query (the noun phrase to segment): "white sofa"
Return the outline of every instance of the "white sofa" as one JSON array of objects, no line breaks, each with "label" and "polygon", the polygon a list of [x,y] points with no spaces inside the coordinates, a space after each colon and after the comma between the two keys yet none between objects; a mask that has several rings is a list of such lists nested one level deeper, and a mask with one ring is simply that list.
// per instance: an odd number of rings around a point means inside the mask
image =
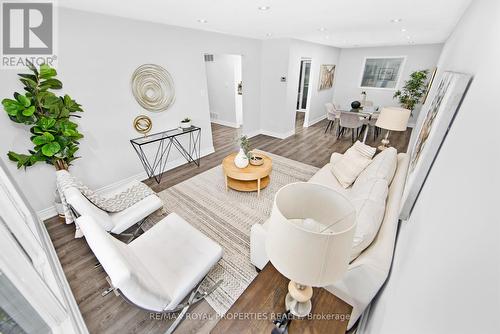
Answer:
[{"label": "white sofa", "polygon": [[[354,307],[352,312],[348,327],[350,329],[359,318],[386,280],[391,266],[399,217],[400,203],[405,183],[409,160],[408,154],[400,153],[397,157],[397,163],[395,173],[389,185],[388,195],[386,201],[385,210],[381,225],[372,243],[358,256],[350,263],[348,271],[342,280],[325,288]],[[251,261],[257,268],[262,269],[268,261],[265,246],[267,230],[267,222],[263,224],[256,224],[252,226],[250,239],[251,253]],[[331,171],[332,165],[342,156],[337,153],[333,153],[330,162],[317,172],[309,181],[329,186],[343,193],[348,197],[352,187],[345,189],[341,186]]]}]

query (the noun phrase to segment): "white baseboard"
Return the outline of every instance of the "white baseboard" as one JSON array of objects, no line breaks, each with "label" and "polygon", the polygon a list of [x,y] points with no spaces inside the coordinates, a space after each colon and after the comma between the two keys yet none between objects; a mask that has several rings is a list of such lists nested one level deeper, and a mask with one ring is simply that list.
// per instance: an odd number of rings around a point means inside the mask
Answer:
[{"label": "white baseboard", "polygon": [[309,127],[325,119],[326,117],[326,115],[323,115],[311,121],[309,121],[307,125],[305,124],[304,123],[304,127]]},{"label": "white baseboard", "polygon": [[295,130],[292,130],[288,132],[284,133],[279,133],[271,131],[265,130],[261,130],[260,132],[261,134],[277,138],[282,139],[288,138],[289,137],[295,134]]},{"label": "white baseboard", "polygon": [[[144,171],[126,178],[105,186],[101,187],[95,191],[98,193],[106,193],[113,190],[125,185],[135,180],[144,180],[148,178],[148,174]],[[57,215],[57,211],[55,207],[56,206],[52,206],[41,210],[37,212],[37,216],[43,221]],[[167,163],[165,167],[165,171],[167,171],[187,163],[183,156],[178,159],[174,160]],[[206,156],[215,152],[214,148],[215,147],[211,146],[200,151],[200,157]]]},{"label": "white baseboard", "polygon": [[212,120],[209,122],[213,123],[234,128],[239,128],[240,126],[238,124],[231,122],[220,120]]},{"label": "white baseboard", "polygon": [[286,133],[279,133],[271,131],[260,129],[262,130],[257,130],[244,133],[249,139],[258,135],[265,135],[281,139],[284,139],[289,137],[295,134],[295,133],[294,129]]},{"label": "white baseboard", "polygon": [[37,217],[38,215],[39,219],[43,221],[50,218],[58,215],[57,211],[55,206],[52,206],[45,209],[41,210],[37,212]]},{"label": "white baseboard", "polygon": [[247,138],[251,138],[261,134],[262,133],[261,130],[256,130],[254,131],[246,132],[243,134],[247,136]]}]

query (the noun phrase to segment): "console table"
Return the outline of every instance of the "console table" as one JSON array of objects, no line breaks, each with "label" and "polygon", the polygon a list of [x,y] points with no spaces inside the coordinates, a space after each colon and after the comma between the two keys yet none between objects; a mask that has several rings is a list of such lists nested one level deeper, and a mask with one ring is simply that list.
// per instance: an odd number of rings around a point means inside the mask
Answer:
[{"label": "console table", "polygon": [[[270,333],[275,327],[272,321],[277,315],[285,312],[285,296],[288,291],[288,284],[289,280],[276,270],[273,265],[269,262],[227,312],[225,317],[220,320],[211,332],[213,334],[235,333],[244,334]],[[332,334],[345,334],[352,309],[353,307],[339,298],[322,288],[314,288],[312,300],[312,310],[310,318],[292,320],[288,330],[289,334],[300,334],[304,333],[317,334],[327,333]]]},{"label": "console table", "polygon": [[[189,163],[195,163],[198,167],[200,164],[201,137],[201,128],[192,125],[190,128],[183,129],[179,128],[169,130],[132,139],[130,141],[140,160],[149,178],[154,178],[157,183],[160,183],[168,161],[172,146],[176,148],[187,161]],[[154,154],[154,159],[150,159],[144,151],[145,146],[156,144],[156,150]],[[179,138],[188,138],[189,143],[186,148],[179,140]]]}]

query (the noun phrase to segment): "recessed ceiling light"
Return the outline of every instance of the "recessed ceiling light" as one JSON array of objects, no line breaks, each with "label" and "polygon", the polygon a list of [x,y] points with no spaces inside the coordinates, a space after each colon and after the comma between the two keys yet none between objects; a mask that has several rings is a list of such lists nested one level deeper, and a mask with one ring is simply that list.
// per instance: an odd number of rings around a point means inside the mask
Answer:
[{"label": "recessed ceiling light", "polygon": [[406,36],[406,39],[410,40],[412,38],[410,36]]},{"label": "recessed ceiling light", "polygon": [[394,23],[398,23],[402,21],[402,19],[400,18],[394,18],[396,19],[392,19],[391,22]]},{"label": "recessed ceiling light", "polygon": [[326,31],[326,28],[322,27],[318,29],[321,33],[322,32]]},{"label": "recessed ceiling light", "polygon": [[197,21],[200,23],[206,23],[209,22],[205,19],[198,19]]},{"label": "recessed ceiling light", "polygon": [[272,7],[268,6],[259,6],[258,9],[262,11],[266,11],[270,9]]},{"label": "recessed ceiling light", "polygon": [[402,28],[401,31],[401,32],[405,32],[408,30],[406,28]]}]

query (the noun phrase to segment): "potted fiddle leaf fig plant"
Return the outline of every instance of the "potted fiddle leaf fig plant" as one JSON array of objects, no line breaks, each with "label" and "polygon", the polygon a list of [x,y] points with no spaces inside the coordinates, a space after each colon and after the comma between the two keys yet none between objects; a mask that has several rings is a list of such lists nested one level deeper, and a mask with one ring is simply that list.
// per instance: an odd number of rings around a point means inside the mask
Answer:
[{"label": "potted fiddle leaf fig plant", "polygon": [[25,154],[9,151],[8,158],[17,163],[18,168],[27,168],[39,162],[44,162],[54,166],[57,170],[66,169],[78,158],[75,154],[79,148],[79,140],[84,137],[78,130],[78,124],[71,119],[81,117],[78,113],[83,112],[81,106],[68,95],[58,96],[52,91],[62,89],[62,82],[56,79],[57,74],[56,70],[48,65],[42,64],[38,69],[28,60],[28,67],[31,73],[18,74],[24,87],[24,93],[15,92],[12,99],[7,98],[2,100],[3,107],[11,121],[29,126],[30,139],[34,146]]},{"label": "potted fiddle leaf fig plant", "polygon": [[406,108],[412,112],[417,104],[421,101],[422,97],[425,93],[427,88],[425,84],[428,74],[428,70],[411,72],[410,79],[406,81],[402,89],[395,92],[393,97],[397,98],[402,107]]}]

